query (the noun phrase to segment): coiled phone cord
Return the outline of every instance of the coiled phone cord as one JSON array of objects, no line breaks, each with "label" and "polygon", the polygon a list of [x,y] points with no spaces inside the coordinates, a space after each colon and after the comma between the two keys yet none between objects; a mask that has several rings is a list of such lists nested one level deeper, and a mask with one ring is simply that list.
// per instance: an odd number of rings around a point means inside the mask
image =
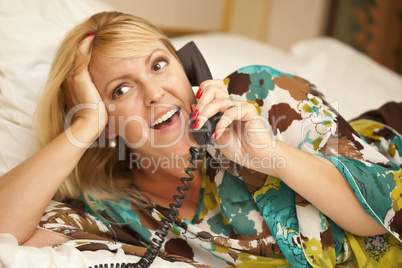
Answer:
[{"label": "coiled phone cord", "polygon": [[[189,190],[191,185],[187,184],[195,178],[192,172],[198,170],[198,165],[196,161],[201,159],[204,155],[209,144],[210,138],[210,133],[204,133],[207,142],[206,143],[201,151],[195,147],[190,147],[190,153],[191,155],[187,161],[193,165],[193,167],[186,167],[184,170],[188,177],[183,177],[180,179],[183,185],[177,188],[180,195],[174,195],[173,198],[176,203],[170,203],[169,206],[171,209],[168,214],[167,217],[162,219],[162,224],[154,234],[158,237],[152,239],[153,243],[148,247],[145,253],[137,263],[111,263],[109,267],[107,264],[94,265],[94,268],[145,268],[149,267],[157,256],[173,223],[175,222],[175,218],[179,215],[178,208],[182,207],[183,204],[181,200],[185,199],[187,196],[185,192]],[[92,266],[88,267],[92,268]]]}]

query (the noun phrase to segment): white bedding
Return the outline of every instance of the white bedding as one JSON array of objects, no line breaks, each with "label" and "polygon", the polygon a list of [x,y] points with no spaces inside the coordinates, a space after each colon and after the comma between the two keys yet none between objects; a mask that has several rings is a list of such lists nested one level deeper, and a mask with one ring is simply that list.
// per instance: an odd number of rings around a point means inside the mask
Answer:
[{"label": "white bedding", "polygon": [[[13,0],[0,0],[0,139],[2,143],[0,153],[0,176],[34,153],[35,147],[31,121],[35,109],[37,97],[46,78],[55,48],[65,32],[78,22],[98,11],[112,9],[98,0]],[[335,40],[328,38],[316,38],[296,43],[289,52],[282,51],[268,44],[259,42],[237,35],[225,33],[211,33],[207,34],[176,37],[171,39],[177,48],[192,40],[197,44],[209,65],[214,78],[223,78],[238,68],[254,64],[268,65],[283,71],[301,76],[308,79],[319,88],[346,119],[351,119],[367,110],[377,108],[387,101],[402,101],[402,77],[377,64],[365,56]],[[0,267],[20,267],[21,261],[28,263],[33,267],[43,267],[39,262],[47,259],[50,267],[79,267],[72,262],[64,261],[74,256],[76,260],[89,257],[66,246],[57,250],[49,248],[40,250],[15,246],[15,241],[11,236],[2,234],[0,238]],[[13,261],[18,260],[18,266],[12,266]]]},{"label": "white bedding", "polygon": [[[43,268],[47,267],[56,268],[105,267],[106,263],[108,267],[112,267],[111,264],[115,264],[114,267],[116,267],[116,263],[122,264],[123,263],[136,263],[140,258],[136,256],[129,255],[125,255],[123,250],[116,244],[116,253],[104,250],[99,250],[95,252],[91,251],[79,251],[72,246],[72,242],[68,242],[55,249],[51,247],[38,248],[18,246],[17,241],[11,234],[0,234],[0,267],[4,267],[21,268],[25,267],[34,268]],[[153,268],[173,267],[176,268],[191,268],[191,265],[183,263],[175,263],[174,266],[170,263],[160,258],[156,258],[152,265]]]}]

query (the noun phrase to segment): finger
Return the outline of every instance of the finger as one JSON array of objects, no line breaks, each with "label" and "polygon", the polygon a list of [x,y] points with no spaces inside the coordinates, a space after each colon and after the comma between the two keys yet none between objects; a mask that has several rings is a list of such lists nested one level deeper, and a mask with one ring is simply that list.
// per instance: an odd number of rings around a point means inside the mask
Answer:
[{"label": "finger", "polygon": [[233,107],[231,105],[234,101],[234,107],[238,101],[234,99],[230,99],[226,92],[223,98],[212,98],[211,95],[206,94],[199,102],[197,105],[198,109],[200,109],[196,114],[197,118],[193,118],[193,119],[197,119],[200,121],[195,125],[196,129],[201,128],[208,119],[218,113],[222,113],[226,111],[228,109]]},{"label": "finger", "polygon": [[75,55],[75,63],[74,72],[69,75],[65,80],[64,84],[63,91],[66,97],[66,101],[67,107],[71,108],[77,104],[87,100],[85,96],[84,99],[82,93],[87,91],[79,90],[85,88],[89,88],[93,86],[91,77],[88,70],[88,66],[91,58],[89,54],[90,49],[92,43],[94,39],[94,35],[90,34],[82,40]]},{"label": "finger", "polygon": [[201,83],[197,92],[196,97],[198,99],[200,99],[204,94],[204,96],[210,94],[205,92],[211,92],[211,91],[217,96],[219,96],[223,97],[229,94],[226,87],[222,80],[218,79],[216,80],[207,80]]},{"label": "finger", "polygon": [[76,72],[79,73],[83,71],[84,70],[86,70],[90,60],[90,57],[87,57],[90,51],[91,45],[93,41],[95,36],[93,34],[89,34],[80,44],[78,50],[75,56],[75,58]]},{"label": "finger", "polygon": [[206,105],[204,107],[202,110],[195,119],[197,119],[198,122],[194,125],[194,129],[198,129],[202,127],[209,118],[220,112],[224,112],[227,108],[227,104],[228,98],[217,98],[219,99],[214,99]]},{"label": "finger", "polygon": [[[258,118],[258,113],[254,105],[243,101],[237,101],[236,106],[225,110],[221,118],[218,122],[216,126],[216,131],[215,140],[219,139],[223,134],[228,127],[235,121],[249,122]],[[263,125],[260,126],[263,127]]]},{"label": "finger", "polygon": [[226,96],[228,93],[227,88],[223,81],[224,80],[218,79],[209,79],[211,80],[206,80],[202,82],[199,86],[199,90],[200,88],[203,92],[206,88],[213,87],[222,93],[226,93]]},{"label": "finger", "polygon": [[[208,81],[204,81],[201,85],[205,87],[202,89],[202,94],[197,93],[197,95],[202,95],[197,97],[199,97],[199,98],[198,102],[195,107],[196,111],[197,109],[200,114],[204,110],[206,106],[211,103],[216,99],[223,99],[228,98],[228,94],[227,89],[225,85],[222,80],[206,80]],[[217,110],[215,113],[218,112]]]},{"label": "finger", "polygon": [[85,37],[83,41],[81,43],[79,49],[79,53],[80,51],[83,55],[84,54],[88,53],[90,47],[95,37],[96,36],[92,33],[91,33],[86,37]]}]

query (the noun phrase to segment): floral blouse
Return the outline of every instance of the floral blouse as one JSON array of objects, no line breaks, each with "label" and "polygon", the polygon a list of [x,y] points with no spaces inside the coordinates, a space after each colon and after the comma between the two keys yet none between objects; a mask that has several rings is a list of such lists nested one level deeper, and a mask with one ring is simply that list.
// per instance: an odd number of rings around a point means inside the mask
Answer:
[{"label": "floral blouse", "polygon": [[[386,125],[368,120],[359,120],[349,123],[342,118],[337,111],[311,83],[299,77],[278,71],[267,66],[248,66],[233,73],[224,80],[230,93],[236,98],[252,103],[264,118],[274,139],[283,141],[294,147],[328,159],[340,171],[351,187],[365,211],[387,230],[387,234],[367,237],[359,237],[344,231],[328,217],[286,185],[280,178],[265,175],[231,162],[214,147],[210,145],[202,165],[202,187],[197,213],[191,222],[179,217],[172,227],[160,252],[160,257],[173,262],[185,262],[196,267],[394,267],[402,264],[402,181],[401,174],[402,136]],[[89,233],[101,240],[122,242],[121,247],[129,254],[142,255],[145,250],[143,246],[150,243],[155,236],[155,232],[168,210],[157,206],[141,211],[134,209],[128,200],[122,199],[103,203],[95,202],[85,204],[79,200],[70,201],[68,205],[53,202],[44,214],[40,227],[76,238],[87,238]],[[99,244],[91,240],[84,245],[77,243],[77,248],[84,250],[90,247],[96,249]],[[286,161],[278,155],[269,164],[286,167]],[[118,223],[113,225],[101,218]],[[262,160],[259,164],[268,164]]]}]

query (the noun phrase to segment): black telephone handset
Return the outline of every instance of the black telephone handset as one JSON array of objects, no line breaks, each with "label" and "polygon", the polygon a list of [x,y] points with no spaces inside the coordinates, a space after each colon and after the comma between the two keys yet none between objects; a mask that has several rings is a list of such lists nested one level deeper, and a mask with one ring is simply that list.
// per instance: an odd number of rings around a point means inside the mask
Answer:
[{"label": "black telephone handset", "polygon": [[[198,86],[204,81],[213,78],[207,64],[201,53],[197,47],[194,42],[191,41],[179,50],[176,53],[183,66],[187,76],[192,86]],[[200,145],[204,145],[212,141],[211,139],[217,123],[222,115],[218,113],[212,117],[205,123],[201,129],[195,130],[192,128],[195,122],[195,121],[191,119],[192,114],[190,114],[191,124],[191,129],[194,138],[196,142]]]}]

